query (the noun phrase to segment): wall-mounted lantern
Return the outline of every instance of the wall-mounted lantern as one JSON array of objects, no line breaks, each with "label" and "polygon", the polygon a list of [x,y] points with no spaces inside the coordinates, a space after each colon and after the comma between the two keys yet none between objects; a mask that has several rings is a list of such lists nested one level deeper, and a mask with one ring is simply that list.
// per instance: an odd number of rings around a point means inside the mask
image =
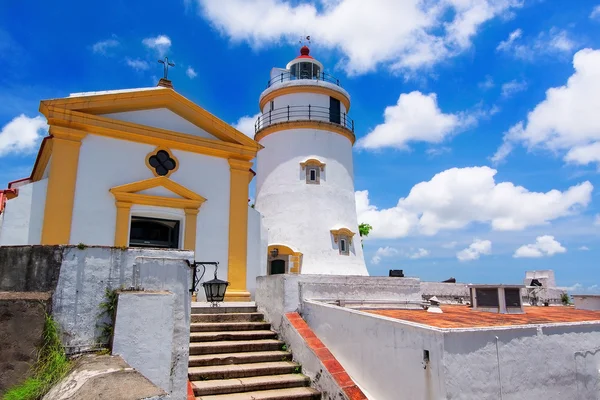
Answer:
[{"label": "wall-mounted lantern", "polygon": [[229,284],[229,282],[221,280],[217,278],[218,263],[216,263],[215,268],[214,279],[207,281],[202,284],[204,288],[206,296],[207,301],[211,303],[213,307],[218,306],[218,303],[223,301],[225,295],[226,289]]},{"label": "wall-mounted lantern", "polygon": [[271,258],[272,257],[274,258],[278,256],[279,252],[278,248],[275,248],[270,251]]}]

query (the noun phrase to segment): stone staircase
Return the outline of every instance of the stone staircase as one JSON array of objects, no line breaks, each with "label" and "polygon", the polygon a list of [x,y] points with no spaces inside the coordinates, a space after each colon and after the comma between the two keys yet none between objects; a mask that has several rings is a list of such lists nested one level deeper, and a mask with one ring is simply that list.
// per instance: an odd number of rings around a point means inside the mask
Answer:
[{"label": "stone staircase", "polygon": [[276,332],[270,330],[270,324],[264,321],[264,314],[258,313],[255,305],[222,305],[218,307],[192,307],[190,342],[190,352],[188,373],[197,400],[286,400],[290,399],[309,400],[320,400],[322,394],[309,387],[310,379],[301,373],[301,366],[292,361],[292,356],[282,341],[278,340]]}]

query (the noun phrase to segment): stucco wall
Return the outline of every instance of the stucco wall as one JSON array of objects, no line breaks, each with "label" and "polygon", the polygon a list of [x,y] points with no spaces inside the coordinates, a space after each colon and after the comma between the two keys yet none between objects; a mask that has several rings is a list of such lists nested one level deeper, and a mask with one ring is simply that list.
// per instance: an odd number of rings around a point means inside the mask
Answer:
[{"label": "stucco wall", "polygon": [[[116,210],[114,196],[109,192],[109,188],[155,177],[145,163],[146,155],[154,150],[153,146],[92,135],[88,135],[83,139],[80,152],[80,161],[77,179],[70,241],[74,244],[98,245],[113,246],[114,242],[116,219]],[[197,217],[196,259],[204,261],[218,261],[221,266],[221,272],[226,274],[228,258],[230,172],[227,160],[183,151],[174,150],[173,155],[179,160],[180,166],[169,178],[206,198]],[[132,215],[137,212],[141,215],[151,214],[155,216],[170,219],[180,218],[182,222],[180,243],[183,243],[184,221],[183,213],[179,210],[157,207],[141,207],[137,206],[132,208]]]},{"label": "stucco wall", "polygon": [[[290,107],[299,106],[307,107],[309,105],[316,107],[313,111],[316,113],[311,114],[311,119],[329,121],[329,115],[322,112],[327,112],[330,107],[330,96],[312,93],[296,93],[294,94],[288,94],[279,96],[274,99],[274,109],[283,108],[289,105]],[[304,115],[301,117],[292,113],[289,120],[300,119],[304,120],[308,118],[308,114]],[[270,109],[270,103],[267,103],[263,108],[262,113],[268,113]],[[346,113],[347,111],[344,104],[340,102],[340,107],[341,113]],[[309,111],[303,109],[303,113],[307,113]],[[323,110],[324,107],[328,110]]]},{"label": "stucco wall", "polygon": [[266,230],[263,226],[262,221],[262,216],[253,207],[248,207],[247,261],[247,289],[251,294],[251,298],[255,299],[256,281],[257,276],[267,275],[267,257],[268,239]]},{"label": "stucco wall", "polygon": [[43,221],[47,184],[47,178],[42,180],[18,187],[19,193],[17,197],[7,201],[5,209],[3,213],[4,217],[2,225],[0,229],[0,245],[16,245],[39,244],[41,240],[41,230]]},{"label": "stucco wall", "polygon": [[51,292],[55,290],[59,278],[60,270],[63,258],[64,246],[0,246],[0,291],[13,292]]},{"label": "stucco wall", "polygon": [[498,349],[503,396],[504,400],[542,399],[547,400],[582,399],[597,399],[600,392],[599,370],[600,366],[600,324],[562,325],[564,326],[535,326],[523,328],[485,329],[466,331],[451,331],[444,334],[444,362],[446,381],[447,397],[456,400],[465,399],[495,400],[500,398],[500,379],[498,373],[498,362],[495,337],[498,336]]},{"label": "stucco wall", "polygon": [[[443,357],[443,333],[435,330],[424,328],[415,324],[403,323],[383,317],[307,300],[303,306],[303,317],[322,342],[327,346],[357,384],[368,392],[376,400],[435,400],[445,398]],[[423,358],[425,350],[429,350],[430,361],[426,365]]]},{"label": "stucco wall", "polygon": [[[285,245],[303,253],[301,274],[367,275],[358,228],[354,193],[353,174],[352,145],[348,139],[336,133],[313,129],[295,129],[271,134],[262,139],[260,143],[265,147],[257,156],[257,186],[256,209],[264,216],[263,220],[269,234],[269,244]],[[310,158],[315,158],[326,164],[325,170],[321,172],[321,180],[319,185],[306,183],[305,173],[300,164]],[[345,227],[356,233],[353,238],[349,256],[341,255],[330,230]]]}]

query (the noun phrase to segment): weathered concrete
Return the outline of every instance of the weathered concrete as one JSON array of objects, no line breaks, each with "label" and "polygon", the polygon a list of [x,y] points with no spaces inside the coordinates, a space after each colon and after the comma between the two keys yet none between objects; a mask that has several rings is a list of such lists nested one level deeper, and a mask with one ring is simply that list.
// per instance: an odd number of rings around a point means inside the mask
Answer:
[{"label": "weathered concrete", "polygon": [[303,300],[307,299],[330,300],[356,300],[367,301],[371,300],[404,301],[421,301],[419,280],[414,278],[400,278],[348,276],[314,275],[303,275],[283,274],[279,275],[262,276],[257,278],[256,304],[277,331],[280,327],[283,315],[288,312],[300,311]]},{"label": "weathered concrete", "polygon": [[118,305],[114,333],[112,354],[121,356],[130,365],[141,373],[153,383],[167,392],[171,392],[171,352],[173,344],[173,322],[175,295],[169,292],[121,292],[118,297]]},{"label": "weathered concrete", "polygon": [[576,309],[587,310],[591,310],[595,311],[600,310],[600,295],[572,295],[574,303]]},{"label": "weathered concrete", "polygon": [[46,292],[55,290],[59,277],[60,267],[62,262],[64,247],[60,246],[0,246],[0,291],[27,292]]},{"label": "weathered concrete", "polygon": [[37,349],[42,343],[42,337],[45,320],[45,316],[50,304],[50,293],[0,292],[0,398],[8,388],[19,384],[29,376],[31,365],[37,360]]},{"label": "weathered concrete", "polygon": [[77,361],[72,371],[56,385],[44,396],[42,400],[89,400],[93,399],[120,400],[157,400],[170,398],[166,393],[128,365],[123,359],[117,356],[97,356],[89,355],[81,358]]}]

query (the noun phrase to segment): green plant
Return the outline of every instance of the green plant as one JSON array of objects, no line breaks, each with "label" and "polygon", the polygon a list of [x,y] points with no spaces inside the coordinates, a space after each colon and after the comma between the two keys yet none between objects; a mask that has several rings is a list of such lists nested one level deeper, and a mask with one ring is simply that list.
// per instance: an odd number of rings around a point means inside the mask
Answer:
[{"label": "green plant", "polygon": [[83,250],[87,248],[88,246],[83,243],[79,243],[77,246],[77,247],[79,250]]},{"label": "green plant", "polygon": [[37,400],[42,398],[50,389],[55,384],[70,370],[70,363],[64,351],[60,338],[59,329],[57,324],[51,316],[46,315],[43,333],[43,340],[41,348],[39,349],[37,361],[32,368],[33,375],[24,382],[5,393],[3,400]]},{"label": "green plant", "polygon": [[301,374],[302,372],[302,367],[303,366],[299,365],[294,368],[293,373],[297,374]]},{"label": "green plant", "polygon": [[361,237],[367,237],[372,229],[373,229],[371,225],[366,223],[361,223],[359,226],[359,233]]},{"label": "green plant", "polygon": [[282,344],[281,346],[281,350],[283,351],[287,351],[288,348],[286,344]]},{"label": "green plant", "polygon": [[563,292],[560,297],[563,305],[570,305],[571,303],[570,297],[567,292]]},{"label": "green plant", "polygon": [[112,349],[112,342],[114,331],[114,327],[116,315],[118,296],[118,291],[113,289],[105,288],[105,299],[99,306],[101,310],[100,317],[104,317],[109,320],[101,324],[101,330],[100,341],[104,344],[108,346],[108,349]]}]

